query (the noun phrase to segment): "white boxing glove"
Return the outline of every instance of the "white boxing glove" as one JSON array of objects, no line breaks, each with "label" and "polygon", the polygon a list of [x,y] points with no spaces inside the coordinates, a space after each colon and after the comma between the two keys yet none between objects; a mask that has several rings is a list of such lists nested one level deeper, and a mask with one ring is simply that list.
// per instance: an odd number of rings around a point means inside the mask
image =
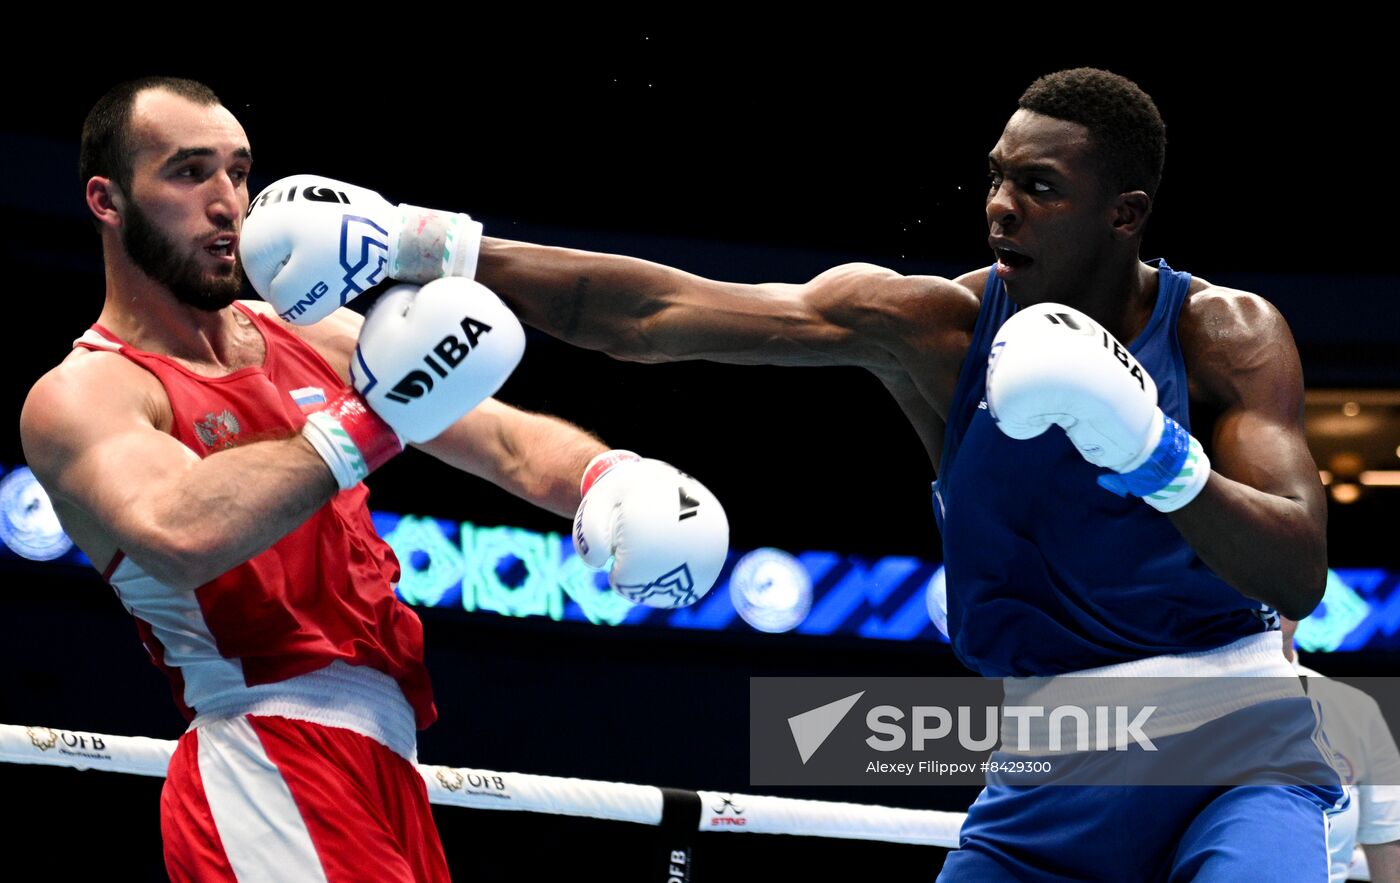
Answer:
[{"label": "white boxing glove", "polygon": [[523,357],[526,333],[516,317],[494,293],[473,280],[453,276],[421,285],[398,285],[384,293],[367,316],[350,366],[351,382],[373,410],[410,443],[428,442],[502,386]]},{"label": "white boxing glove", "polygon": [[1001,431],[1017,440],[1036,437],[1053,424],[1062,427],[1078,451],[1089,462],[1120,474],[1100,476],[1098,484],[1120,495],[1134,494],[1163,512],[1171,512],[1189,503],[1203,489],[1210,472],[1209,462],[1198,441],[1158,407],[1156,383],[1121,344],[1099,324],[1079,310],[1047,302],[1022,309],[1005,322],[993,340],[987,367],[987,406]]},{"label": "white boxing glove", "polygon": [[240,257],[253,288],[289,323],[311,325],[387,278],[421,283],[445,276],[475,277],[483,226],[465,214],[436,211],[403,204],[394,206],[373,191],[318,176],[297,174],[269,185],[252,202],[238,238]]},{"label": "white boxing glove", "polygon": [[431,440],[499,389],[523,357],[525,334],[517,319],[494,294],[473,280],[446,277],[423,286],[399,285],[384,293],[367,317],[349,367],[353,387],[329,402],[326,408],[309,416],[303,434],[327,462],[342,489],[352,486],[402,449],[404,441],[419,443]]},{"label": "white boxing glove", "polygon": [[631,602],[659,608],[674,608],[693,604],[706,594],[718,578],[728,555],[728,519],[715,496],[696,480],[665,463],[624,451],[610,451],[597,455],[587,466],[580,486],[584,497],[576,513],[573,535],[575,548],[586,563],[598,569],[612,562],[608,580],[613,589]]}]

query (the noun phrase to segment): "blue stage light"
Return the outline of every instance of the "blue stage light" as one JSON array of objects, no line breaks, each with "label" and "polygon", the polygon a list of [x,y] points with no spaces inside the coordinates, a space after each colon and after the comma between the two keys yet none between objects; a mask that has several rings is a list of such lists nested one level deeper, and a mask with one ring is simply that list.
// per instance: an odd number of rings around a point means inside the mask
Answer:
[{"label": "blue stage light", "polygon": [[18,555],[35,561],[48,561],[62,556],[72,548],[72,541],[64,532],[53,509],[50,499],[29,468],[20,466],[0,481],[0,540]]},{"label": "blue stage light", "polygon": [[811,610],[813,595],[811,579],[803,565],[792,554],[773,548],[762,548],[747,554],[736,563],[730,578],[730,593],[734,608],[745,621],[758,630],[771,633],[786,632],[800,625]]}]

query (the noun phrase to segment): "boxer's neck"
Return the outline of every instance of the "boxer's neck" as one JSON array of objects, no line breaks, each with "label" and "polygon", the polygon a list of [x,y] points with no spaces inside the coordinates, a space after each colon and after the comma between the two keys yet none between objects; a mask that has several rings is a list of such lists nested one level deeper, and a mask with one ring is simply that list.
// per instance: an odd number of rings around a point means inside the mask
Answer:
[{"label": "boxer's neck", "polygon": [[140,350],[168,356],[186,364],[198,373],[216,375],[261,363],[265,354],[265,344],[261,334],[247,317],[232,306],[216,311],[204,310],[181,302],[164,286],[147,276],[128,262],[108,261],[105,303],[97,322],[128,344]]}]

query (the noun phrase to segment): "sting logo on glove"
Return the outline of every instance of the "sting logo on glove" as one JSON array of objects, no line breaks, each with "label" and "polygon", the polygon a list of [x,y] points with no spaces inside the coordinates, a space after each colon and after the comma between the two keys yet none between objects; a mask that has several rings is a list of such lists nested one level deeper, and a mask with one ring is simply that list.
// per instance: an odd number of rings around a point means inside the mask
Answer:
[{"label": "sting logo on glove", "polygon": [[312,325],[387,278],[422,284],[444,277],[474,277],[483,227],[466,215],[401,204],[393,205],[372,190],[312,175],[296,175],[274,182],[252,200],[239,242],[239,253],[251,285],[287,322]]},{"label": "sting logo on glove", "polygon": [[[365,218],[344,214],[341,224],[339,263],[344,272],[337,306],[341,306],[383,281],[388,259],[387,231]],[[318,280],[310,289],[278,315],[286,321],[294,321],[316,307],[321,298],[331,290],[328,283]]]}]

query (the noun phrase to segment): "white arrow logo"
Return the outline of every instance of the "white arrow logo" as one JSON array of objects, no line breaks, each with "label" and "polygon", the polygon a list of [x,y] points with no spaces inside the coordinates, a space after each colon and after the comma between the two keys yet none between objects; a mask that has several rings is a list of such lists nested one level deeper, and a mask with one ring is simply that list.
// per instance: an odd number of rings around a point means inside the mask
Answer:
[{"label": "white arrow logo", "polygon": [[803,764],[816,752],[866,691],[863,691],[789,718],[788,723]]}]

